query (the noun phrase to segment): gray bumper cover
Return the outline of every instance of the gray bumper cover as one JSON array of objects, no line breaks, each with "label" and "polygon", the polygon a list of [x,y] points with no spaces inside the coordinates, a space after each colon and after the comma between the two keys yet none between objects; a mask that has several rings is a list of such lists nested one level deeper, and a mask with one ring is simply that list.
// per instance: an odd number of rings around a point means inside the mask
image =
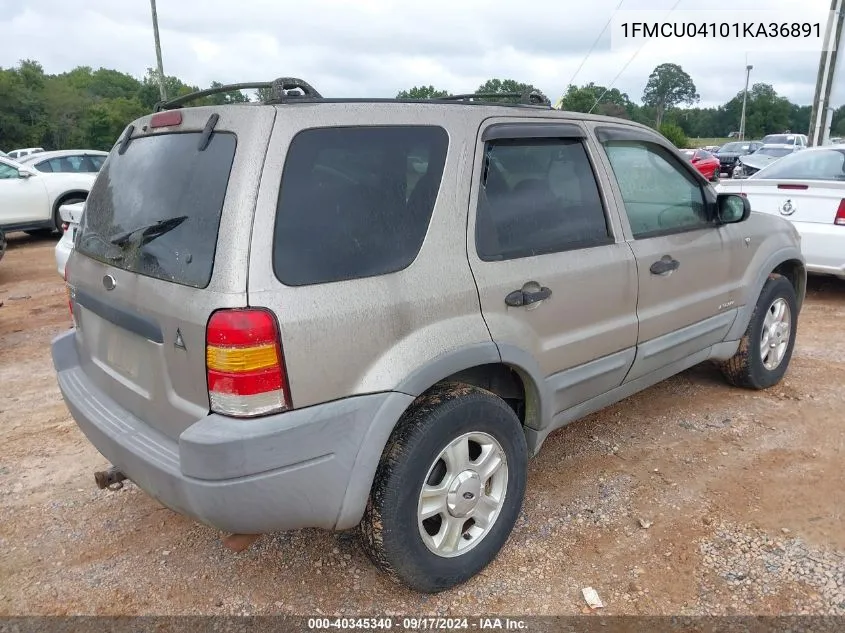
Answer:
[{"label": "gray bumper cover", "polygon": [[217,529],[237,533],[255,534],[308,527],[347,529],[355,526],[361,519],[381,452],[397,420],[414,398],[406,394],[393,392],[360,396],[252,420],[236,420],[213,414],[201,419],[184,431],[177,441],[167,437],[127,411],[89,380],[80,365],[74,330],[58,336],[52,343],[53,360],[63,398],[80,429],[103,456],[125,473],[139,487],[166,506]]}]

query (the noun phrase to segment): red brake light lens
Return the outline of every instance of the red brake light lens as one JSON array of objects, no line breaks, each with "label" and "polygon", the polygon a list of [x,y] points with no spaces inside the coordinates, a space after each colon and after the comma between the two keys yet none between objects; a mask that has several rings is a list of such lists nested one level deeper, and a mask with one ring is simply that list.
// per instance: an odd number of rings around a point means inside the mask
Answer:
[{"label": "red brake light lens", "polygon": [[69,223],[65,222],[62,225],[62,233],[67,232],[67,231],[69,227]]},{"label": "red brake light lens", "polygon": [[809,185],[804,184],[778,184],[778,189],[789,190],[807,190]]},{"label": "red brake light lens", "polygon": [[845,197],[840,202],[834,221],[834,224],[842,226],[845,226]]},{"label": "red brake light lens", "polygon": [[290,400],[278,327],[274,315],[266,309],[228,309],[214,312],[208,321],[206,356],[208,391],[212,412],[233,417],[253,417],[283,411],[290,408]]},{"label": "red brake light lens", "polygon": [[166,111],[154,114],[151,119],[150,126],[152,128],[156,128],[180,125],[182,121],[182,113],[178,110],[172,110],[170,111]]}]

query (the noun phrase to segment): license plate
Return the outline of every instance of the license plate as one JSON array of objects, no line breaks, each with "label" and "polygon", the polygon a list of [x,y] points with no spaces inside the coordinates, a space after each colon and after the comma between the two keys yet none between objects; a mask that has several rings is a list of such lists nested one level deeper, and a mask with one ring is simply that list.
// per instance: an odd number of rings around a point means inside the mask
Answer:
[{"label": "license plate", "polygon": [[141,356],[143,351],[140,347],[139,343],[128,337],[132,335],[116,333],[111,333],[107,338],[106,361],[109,365],[127,377],[133,379],[138,379],[139,373]]}]

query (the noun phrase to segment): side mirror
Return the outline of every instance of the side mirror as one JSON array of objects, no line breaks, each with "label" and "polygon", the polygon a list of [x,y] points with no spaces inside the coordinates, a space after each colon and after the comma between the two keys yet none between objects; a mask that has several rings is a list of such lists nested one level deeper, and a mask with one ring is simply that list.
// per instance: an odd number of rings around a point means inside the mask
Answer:
[{"label": "side mirror", "polygon": [[19,179],[20,178],[27,179],[34,176],[35,174],[34,172],[27,168],[22,168],[18,170]]},{"label": "side mirror", "polygon": [[717,195],[717,217],[720,223],[725,224],[736,223],[744,221],[750,216],[751,211],[751,207],[747,198],[740,195],[721,193]]}]

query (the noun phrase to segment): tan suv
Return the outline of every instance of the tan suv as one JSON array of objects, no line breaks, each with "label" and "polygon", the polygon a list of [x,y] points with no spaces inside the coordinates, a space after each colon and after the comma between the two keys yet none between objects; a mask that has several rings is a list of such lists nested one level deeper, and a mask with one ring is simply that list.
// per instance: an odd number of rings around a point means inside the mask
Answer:
[{"label": "tan suv", "polygon": [[274,97],[263,104],[183,107],[184,97],[131,124],[111,151],[92,189],[66,272],[74,327],[53,342],[53,357],[63,397],[82,431],[115,468],[97,475],[101,487],[126,477],[166,506],[221,530],[245,535],[309,527],[344,530],[361,525],[364,547],[379,567],[417,590],[433,593],[466,581],[489,563],[507,540],[522,506],[528,463],[550,432],[703,361],[719,361],[730,383],[761,390],[780,381],[790,361],[806,279],[797,233],[786,220],[751,212],[744,197],[717,194],[667,140],[645,126],[611,118],[556,111],[547,105],[495,104],[463,98],[422,101],[324,99],[303,81],[283,80],[264,85]]}]

